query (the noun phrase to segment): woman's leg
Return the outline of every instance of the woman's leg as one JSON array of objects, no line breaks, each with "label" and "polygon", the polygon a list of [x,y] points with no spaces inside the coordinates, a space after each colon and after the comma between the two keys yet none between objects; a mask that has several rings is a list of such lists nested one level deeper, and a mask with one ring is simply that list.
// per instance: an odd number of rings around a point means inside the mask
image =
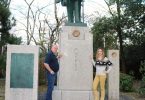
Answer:
[{"label": "woman's leg", "polygon": [[97,91],[99,81],[99,77],[100,76],[96,75],[94,80],[93,83],[93,90],[94,98],[95,100],[99,100],[98,97],[99,99],[98,93],[98,89]]},{"label": "woman's leg", "polygon": [[101,92],[101,99],[99,100],[104,100],[105,96],[105,87],[106,75],[102,75],[101,77],[100,75],[100,80]]}]

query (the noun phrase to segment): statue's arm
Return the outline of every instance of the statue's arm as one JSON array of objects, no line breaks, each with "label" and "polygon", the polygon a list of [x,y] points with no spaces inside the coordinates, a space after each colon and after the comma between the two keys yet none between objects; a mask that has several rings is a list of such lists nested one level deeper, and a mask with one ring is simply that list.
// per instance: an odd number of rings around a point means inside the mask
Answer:
[{"label": "statue's arm", "polygon": [[55,0],[56,3],[58,3],[62,0]]},{"label": "statue's arm", "polygon": [[67,0],[61,0],[62,7],[63,6],[67,6]]}]

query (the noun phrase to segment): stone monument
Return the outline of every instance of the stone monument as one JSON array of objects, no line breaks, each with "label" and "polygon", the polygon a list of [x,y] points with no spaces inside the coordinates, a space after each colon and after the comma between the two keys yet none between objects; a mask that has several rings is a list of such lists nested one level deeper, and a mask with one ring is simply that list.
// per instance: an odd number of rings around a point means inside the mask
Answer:
[{"label": "stone monument", "polygon": [[[63,55],[61,59],[60,60],[60,69],[58,75],[57,86],[54,91],[53,94],[53,100],[93,100],[92,90],[93,76],[93,68],[92,63],[90,57],[93,53],[93,49],[92,34],[91,34],[89,29],[86,24],[81,22],[81,4],[83,0],[56,0],[57,3],[61,2],[62,6],[66,6],[67,7],[68,21],[62,28],[59,39],[60,51]],[[109,78],[109,100],[115,100],[119,100],[118,92],[119,86],[118,88],[118,83],[119,77],[117,76],[114,78],[117,80],[112,81],[113,78]],[[118,51],[113,51],[116,52],[112,54],[111,50],[109,53],[109,57],[112,61],[116,67],[114,70],[116,70],[115,75],[118,75],[119,64],[118,57]],[[117,86],[113,89],[112,82]],[[114,76],[113,75],[113,71],[109,76],[110,77]],[[117,92],[116,94],[112,91],[114,90]],[[116,99],[115,99],[114,95],[116,95]],[[111,51],[111,55],[110,57],[110,53]]]},{"label": "stone monument", "polygon": [[6,75],[6,79],[5,96],[5,100],[37,100],[38,92],[38,61],[39,47],[37,46],[19,45],[8,45],[7,48],[7,58]]},{"label": "stone monument", "polygon": [[119,100],[119,72],[120,74],[119,69],[119,50],[109,50],[108,52],[108,56],[112,63],[113,63],[113,67],[108,76],[108,96],[109,100]]},{"label": "stone monument", "polygon": [[[92,35],[89,29],[86,24],[81,22],[81,4],[82,0],[61,0],[61,2],[62,6],[66,6],[67,7],[68,21],[62,28],[62,30],[60,34],[59,42],[60,50],[63,54],[62,58],[60,60],[60,69],[58,75],[58,84],[53,94],[53,100],[91,100],[92,96],[92,91],[93,73],[93,69],[90,57],[90,54],[91,56],[93,52],[93,48]],[[60,0],[57,0],[57,2],[60,2]]]}]

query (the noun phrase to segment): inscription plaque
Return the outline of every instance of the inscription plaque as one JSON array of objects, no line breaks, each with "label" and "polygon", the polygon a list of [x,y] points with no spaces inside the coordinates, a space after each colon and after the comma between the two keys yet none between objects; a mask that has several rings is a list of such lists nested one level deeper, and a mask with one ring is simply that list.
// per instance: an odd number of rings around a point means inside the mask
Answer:
[{"label": "inscription plaque", "polygon": [[11,65],[10,80],[10,88],[33,88],[33,76],[34,70],[33,72],[34,64],[34,54],[32,53],[12,53],[11,56]]}]

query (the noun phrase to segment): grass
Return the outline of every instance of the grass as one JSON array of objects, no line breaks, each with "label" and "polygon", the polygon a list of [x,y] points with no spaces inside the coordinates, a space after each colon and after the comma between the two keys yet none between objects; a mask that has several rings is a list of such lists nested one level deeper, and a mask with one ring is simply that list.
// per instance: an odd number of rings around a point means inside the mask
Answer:
[{"label": "grass", "polygon": [[120,92],[121,95],[126,95],[130,97],[132,97],[133,100],[145,100],[145,98],[140,97],[140,95],[136,92]]}]

